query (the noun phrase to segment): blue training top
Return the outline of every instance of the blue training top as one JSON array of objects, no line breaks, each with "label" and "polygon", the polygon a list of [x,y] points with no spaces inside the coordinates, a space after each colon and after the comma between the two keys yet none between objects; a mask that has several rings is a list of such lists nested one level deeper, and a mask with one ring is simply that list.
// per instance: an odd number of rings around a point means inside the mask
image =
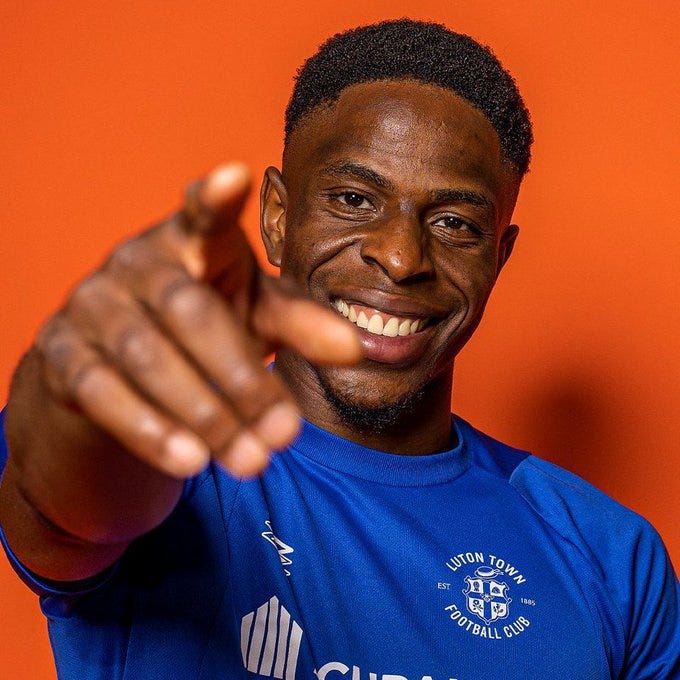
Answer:
[{"label": "blue training top", "polygon": [[403,680],[529,680],[662,679],[680,678],[679,584],[660,538],[648,523],[571,473],[493,440],[454,416],[457,448],[429,456],[400,456],[367,449],[308,424],[289,450],[276,456],[261,478],[239,482],[214,464],[186,484],[180,505],[160,527],[135,542],[116,566],[103,575],[80,584],[57,584],[32,575],[7,551],[16,571],[41,598],[60,680],[168,679]]}]

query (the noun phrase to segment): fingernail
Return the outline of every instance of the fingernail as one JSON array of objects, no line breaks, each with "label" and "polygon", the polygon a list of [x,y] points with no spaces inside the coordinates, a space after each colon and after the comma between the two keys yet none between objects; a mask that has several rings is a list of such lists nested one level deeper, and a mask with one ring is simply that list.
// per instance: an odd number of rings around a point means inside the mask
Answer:
[{"label": "fingernail", "polygon": [[249,171],[247,166],[241,163],[235,162],[219,167],[210,174],[202,190],[202,197],[207,205],[212,206],[222,200],[225,187],[231,187],[238,184],[247,184],[249,177]]},{"label": "fingernail", "polygon": [[210,452],[207,446],[195,436],[184,432],[174,432],[166,438],[163,449],[166,464],[171,473],[181,476],[189,476],[198,472],[209,463]]},{"label": "fingernail", "polygon": [[280,448],[291,442],[300,430],[300,417],[298,411],[288,403],[277,403],[266,411],[264,415],[259,419],[253,429],[271,448],[275,449]]},{"label": "fingernail", "polygon": [[241,432],[232,442],[223,458],[225,466],[235,475],[241,477],[248,477],[253,476],[262,471],[267,465],[269,458],[269,452],[258,438],[247,432]]}]

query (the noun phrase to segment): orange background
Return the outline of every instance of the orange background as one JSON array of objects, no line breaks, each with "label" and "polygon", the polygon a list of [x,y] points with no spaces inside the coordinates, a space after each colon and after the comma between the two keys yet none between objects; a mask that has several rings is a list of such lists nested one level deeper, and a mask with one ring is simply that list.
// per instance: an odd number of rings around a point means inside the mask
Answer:
[{"label": "orange background", "polygon": [[[490,45],[516,77],[533,116],[537,143],[516,215],[523,232],[476,338],[463,353],[456,372],[455,409],[482,429],[517,446],[528,448],[574,471],[650,519],[663,535],[677,566],[680,562],[678,523],[680,408],[680,277],[678,273],[680,194],[676,184],[679,148],[677,75],[680,15],[676,1],[582,2],[463,0],[456,2],[261,2],[238,5],[223,1],[43,2],[27,1],[0,6],[0,225],[1,316],[0,389],[4,400],[12,369],[43,319],[59,305],[69,287],[95,266],[114,243],[176,206],[184,183],[229,157],[247,160],[257,174],[281,157],[282,115],[296,67],[327,35],[357,24],[405,15],[441,21]],[[18,680],[54,677],[44,624],[36,602],[0,559],[0,676]],[[256,235],[256,200],[248,207],[247,226]]]}]

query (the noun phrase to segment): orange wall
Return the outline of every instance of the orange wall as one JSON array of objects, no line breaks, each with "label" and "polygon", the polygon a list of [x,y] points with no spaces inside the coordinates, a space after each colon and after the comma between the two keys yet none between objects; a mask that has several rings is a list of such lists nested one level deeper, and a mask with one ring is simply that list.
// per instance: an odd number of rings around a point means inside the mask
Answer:
[{"label": "orange wall", "polygon": [[[359,23],[403,15],[440,20],[489,44],[515,74],[533,115],[536,136],[535,157],[515,214],[523,233],[478,335],[457,366],[455,409],[490,433],[538,453],[578,473],[654,521],[680,565],[678,522],[680,411],[680,290],[678,270],[680,199],[676,181],[679,152],[677,72],[680,14],[673,0],[550,3],[543,0],[481,0],[398,2],[343,1],[230,3],[204,0],[124,3],[22,1],[0,7],[0,225],[1,318],[0,391],[4,400],[11,371],[41,322],[62,300],[66,290],[96,263],[113,243],[176,206],[183,184],[225,158],[241,158],[258,173],[280,156],[282,114],[296,66],[329,34]],[[44,626],[35,602],[0,559],[0,676],[20,680],[53,677]],[[254,200],[247,221],[255,234]]]}]

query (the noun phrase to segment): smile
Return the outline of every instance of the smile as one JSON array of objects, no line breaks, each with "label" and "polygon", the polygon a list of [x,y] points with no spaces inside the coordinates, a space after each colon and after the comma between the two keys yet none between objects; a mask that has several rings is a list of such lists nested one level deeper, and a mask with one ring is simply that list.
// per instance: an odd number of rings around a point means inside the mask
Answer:
[{"label": "smile", "polygon": [[354,324],[372,334],[392,337],[413,335],[424,328],[429,321],[429,317],[411,318],[397,317],[378,310],[355,304],[351,304],[340,298],[336,298],[332,304],[341,314]]}]

